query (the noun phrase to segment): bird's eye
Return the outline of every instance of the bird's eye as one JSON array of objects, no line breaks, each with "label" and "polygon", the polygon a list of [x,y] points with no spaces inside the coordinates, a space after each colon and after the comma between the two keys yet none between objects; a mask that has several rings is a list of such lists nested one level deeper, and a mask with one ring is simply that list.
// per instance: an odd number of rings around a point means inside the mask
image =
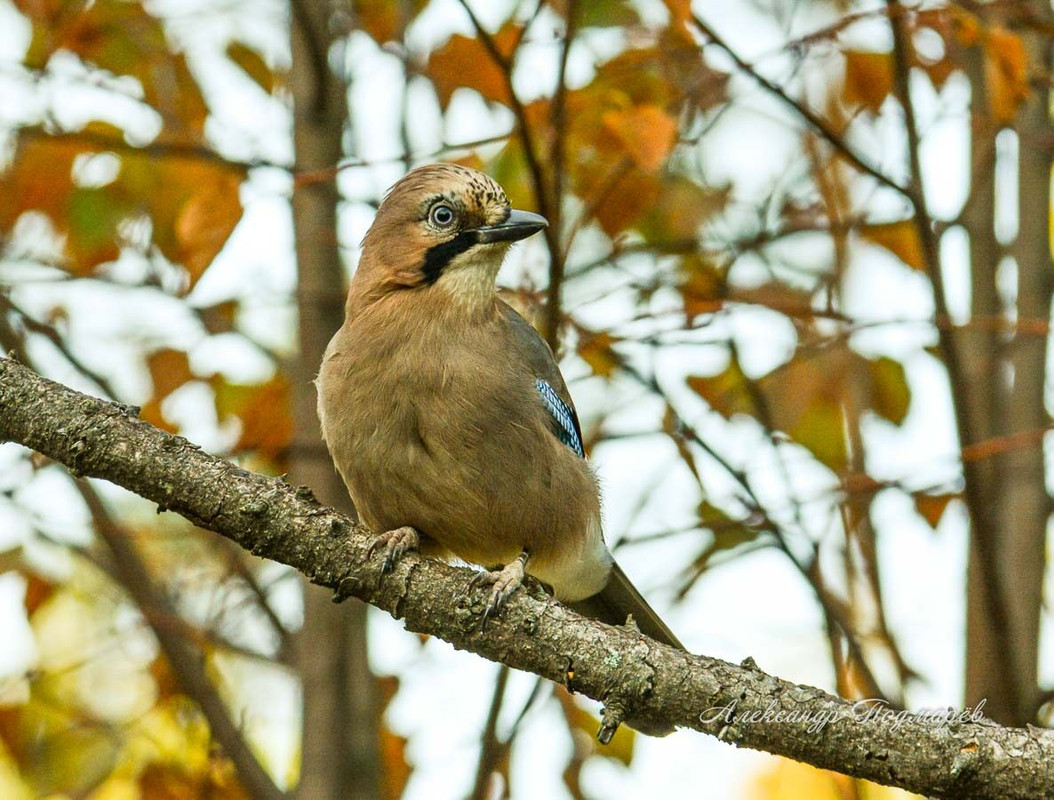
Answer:
[{"label": "bird's eye", "polygon": [[429,216],[431,223],[437,227],[444,228],[448,227],[453,224],[455,217],[455,212],[450,206],[443,204],[437,204],[430,209]]}]

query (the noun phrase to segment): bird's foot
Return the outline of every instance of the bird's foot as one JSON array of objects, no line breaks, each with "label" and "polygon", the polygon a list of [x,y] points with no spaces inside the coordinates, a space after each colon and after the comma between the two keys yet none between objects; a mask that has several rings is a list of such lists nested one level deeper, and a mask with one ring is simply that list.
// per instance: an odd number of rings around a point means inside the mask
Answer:
[{"label": "bird's foot", "polygon": [[484,584],[491,585],[490,597],[483,615],[484,626],[488,619],[500,612],[508,600],[523,583],[525,575],[525,568],[529,558],[528,551],[523,551],[518,558],[501,569],[477,573],[471,580],[470,586],[476,586]]},{"label": "bird's foot", "polygon": [[384,553],[384,559],[382,567],[382,573],[387,574],[391,572],[399,558],[408,551],[419,549],[420,541],[419,534],[413,527],[405,526],[376,535],[367,552],[367,558],[371,557],[376,550],[383,547]]}]

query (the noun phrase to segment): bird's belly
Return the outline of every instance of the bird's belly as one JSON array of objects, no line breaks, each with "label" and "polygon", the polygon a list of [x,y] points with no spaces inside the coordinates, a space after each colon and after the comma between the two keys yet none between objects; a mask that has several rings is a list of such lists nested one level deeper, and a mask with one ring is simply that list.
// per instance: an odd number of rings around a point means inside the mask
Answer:
[{"label": "bird's belly", "polygon": [[519,425],[474,425],[462,416],[461,425],[445,424],[417,405],[394,403],[379,413],[372,411],[361,416],[347,443],[347,469],[341,469],[359,512],[372,529],[386,530],[409,524],[462,560],[488,566],[511,562],[526,548],[549,583],[558,571],[553,565],[570,560],[577,561],[596,550],[592,542],[601,538],[598,490],[586,464],[545,430],[531,431]]}]

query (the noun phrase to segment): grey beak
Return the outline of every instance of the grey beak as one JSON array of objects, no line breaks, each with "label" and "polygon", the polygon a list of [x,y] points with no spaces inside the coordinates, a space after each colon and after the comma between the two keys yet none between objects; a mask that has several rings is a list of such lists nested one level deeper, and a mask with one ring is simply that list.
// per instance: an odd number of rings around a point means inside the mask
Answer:
[{"label": "grey beak", "polygon": [[548,224],[546,218],[534,213],[517,210],[512,210],[507,219],[500,224],[478,228],[474,231],[477,244],[483,244],[501,242],[512,242],[522,240],[545,228]]}]

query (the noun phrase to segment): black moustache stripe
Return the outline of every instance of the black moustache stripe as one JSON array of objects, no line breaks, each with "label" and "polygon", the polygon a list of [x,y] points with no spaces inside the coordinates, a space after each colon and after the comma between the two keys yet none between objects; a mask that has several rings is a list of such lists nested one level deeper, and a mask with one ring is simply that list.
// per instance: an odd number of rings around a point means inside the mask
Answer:
[{"label": "black moustache stripe", "polygon": [[422,267],[423,285],[432,285],[440,278],[446,268],[454,258],[470,249],[478,242],[475,231],[467,230],[459,233],[449,241],[433,246],[426,251],[424,262]]}]

